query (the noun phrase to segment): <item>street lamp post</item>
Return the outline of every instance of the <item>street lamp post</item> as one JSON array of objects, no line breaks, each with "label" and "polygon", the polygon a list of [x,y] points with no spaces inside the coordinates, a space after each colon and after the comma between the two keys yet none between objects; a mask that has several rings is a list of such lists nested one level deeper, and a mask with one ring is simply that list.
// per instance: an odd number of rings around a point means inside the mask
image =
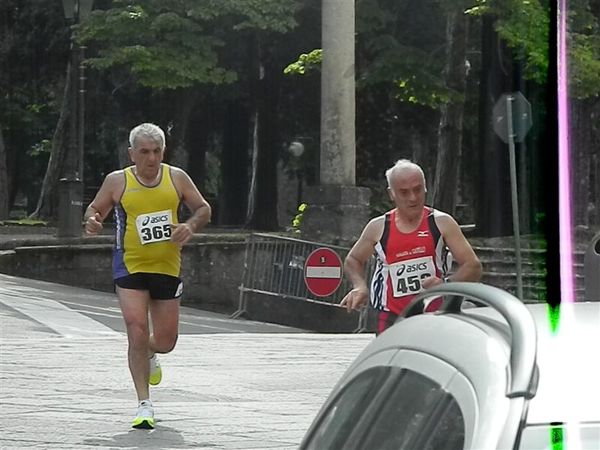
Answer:
[{"label": "street lamp post", "polygon": [[[59,202],[57,236],[62,237],[76,237],[81,235],[81,220],[83,204],[84,135],[84,116],[85,94],[84,83],[85,79],[84,52],[85,47],[81,46],[77,49],[72,35],[71,38],[71,62],[70,79],[71,89],[69,93],[70,97],[70,136],[66,167],[64,177],[59,180]],[[62,0],[65,18],[71,20],[73,24],[78,24],[90,15],[94,0]],[[76,74],[79,69],[79,78]]]},{"label": "street lamp post", "polygon": [[302,200],[302,190],[303,184],[302,167],[302,163],[301,158],[305,151],[305,147],[303,143],[299,140],[293,140],[289,145],[288,149],[294,158],[293,161],[293,165],[295,169],[295,175],[297,179],[297,190],[296,207],[301,204]]}]

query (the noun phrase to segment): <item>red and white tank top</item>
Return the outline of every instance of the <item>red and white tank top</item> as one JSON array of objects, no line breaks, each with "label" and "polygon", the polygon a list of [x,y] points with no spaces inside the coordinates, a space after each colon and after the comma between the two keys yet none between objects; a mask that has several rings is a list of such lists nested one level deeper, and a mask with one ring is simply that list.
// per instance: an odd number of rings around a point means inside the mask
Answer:
[{"label": "red and white tank top", "polygon": [[446,258],[448,252],[438,227],[435,222],[434,217],[440,213],[431,207],[424,207],[423,217],[421,222],[415,230],[409,233],[404,233],[397,229],[395,220],[396,212],[395,208],[384,215],[384,229],[381,237],[375,247],[376,266],[371,282],[370,296],[373,307],[378,310],[389,311],[398,315],[422,289],[421,280],[430,276],[440,277],[448,271],[445,266]]}]

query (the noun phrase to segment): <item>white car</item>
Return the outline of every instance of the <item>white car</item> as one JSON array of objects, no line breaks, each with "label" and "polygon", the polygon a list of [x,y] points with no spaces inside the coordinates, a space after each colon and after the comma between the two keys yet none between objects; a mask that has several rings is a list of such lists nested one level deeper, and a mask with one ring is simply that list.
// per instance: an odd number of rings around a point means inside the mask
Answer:
[{"label": "white car", "polygon": [[[396,323],[368,345],[342,377],[313,422],[300,446],[300,450],[416,450],[501,449],[600,450],[600,302],[561,304],[557,314],[545,304],[526,305],[505,291],[479,283],[449,283],[431,289],[419,295]],[[444,295],[443,309],[434,313],[422,313],[424,301]]]}]

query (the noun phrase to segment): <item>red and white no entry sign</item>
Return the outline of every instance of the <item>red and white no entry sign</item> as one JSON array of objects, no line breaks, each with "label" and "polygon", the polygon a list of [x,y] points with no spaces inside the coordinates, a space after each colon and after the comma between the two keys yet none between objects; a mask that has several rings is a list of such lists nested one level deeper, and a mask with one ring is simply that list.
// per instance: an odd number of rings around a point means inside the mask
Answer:
[{"label": "red and white no entry sign", "polygon": [[305,283],[309,291],[316,296],[323,297],[330,295],[336,291],[340,285],[342,280],[342,262],[337,253],[328,248],[323,247],[315,250],[309,255],[305,263],[304,270],[304,275]]}]

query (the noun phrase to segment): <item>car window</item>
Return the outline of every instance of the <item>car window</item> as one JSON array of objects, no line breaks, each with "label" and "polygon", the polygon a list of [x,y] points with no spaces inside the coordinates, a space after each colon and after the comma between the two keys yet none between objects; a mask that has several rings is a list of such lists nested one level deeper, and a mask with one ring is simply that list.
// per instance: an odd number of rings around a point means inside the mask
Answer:
[{"label": "car window", "polygon": [[[464,426],[461,415],[458,421],[443,415],[444,420],[443,427],[440,427],[441,423],[428,425],[433,414],[440,415],[440,407],[448,403],[448,395],[438,384],[426,377],[410,370],[405,370],[402,377],[386,398],[374,421],[370,424],[369,431],[366,437],[361,443],[360,448],[369,449],[390,450],[413,449],[416,442],[426,440],[433,425],[436,433],[444,435],[444,429],[455,427],[459,430],[456,434],[464,436]],[[427,437],[422,433],[428,432]],[[457,448],[462,448],[462,444]]]},{"label": "car window", "polygon": [[361,415],[374,397],[376,392],[382,386],[390,371],[390,367],[379,366],[367,370],[349,382],[332,403],[323,418],[316,427],[305,449],[310,450],[337,450],[343,447],[344,442],[353,430]]},{"label": "car window", "polygon": [[438,420],[434,430],[427,442],[422,448],[425,450],[460,450],[464,448],[465,426],[463,416],[459,406],[455,399],[450,394],[446,394],[447,398],[447,405],[440,419]]}]

